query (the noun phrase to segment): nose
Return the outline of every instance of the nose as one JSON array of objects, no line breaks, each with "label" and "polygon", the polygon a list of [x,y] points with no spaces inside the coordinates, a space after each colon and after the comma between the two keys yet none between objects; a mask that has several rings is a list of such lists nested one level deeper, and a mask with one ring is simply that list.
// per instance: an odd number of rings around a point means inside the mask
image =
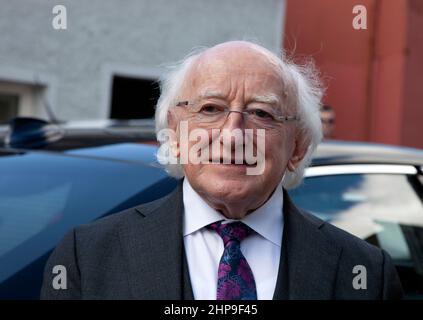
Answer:
[{"label": "nose", "polygon": [[239,129],[243,130],[245,126],[244,116],[242,112],[240,111],[234,110],[230,110],[228,113],[223,126],[222,129],[224,128],[230,130]]},{"label": "nose", "polygon": [[238,145],[243,146],[244,144],[243,138],[243,134],[245,127],[244,115],[241,111],[231,110],[227,115],[227,117],[221,129],[220,138],[220,143],[224,145],[224,137],[228,132],[230,135],[230,148],[232,152],[238,149]]}]

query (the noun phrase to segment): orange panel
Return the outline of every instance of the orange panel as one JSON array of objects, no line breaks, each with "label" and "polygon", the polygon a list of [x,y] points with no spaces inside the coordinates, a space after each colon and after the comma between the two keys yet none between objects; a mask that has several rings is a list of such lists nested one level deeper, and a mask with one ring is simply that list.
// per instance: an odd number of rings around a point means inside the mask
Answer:
[{"label": "orange panel", "polygon": [[288,52],[295,50],[294,55],[311,55],[315,60],[318,67],[321,71],[327,88],[324,102],[331,105],[335,109],[336,119],[335,138],[351,140],[368,140],[367,128],[368,100],[368,77],[370,62],[373,0],[360,1],[361,4],[366,6],[368,19],[367,30],[356,30],[351,26],[355,15],[351,12],[358,1],[346,0],[288,0],[287,4],[284,43],[285,48]]},{"label": "orange panel", "polygon": [[363,0],[358,2],[367,7],[367,30],[355,30],[352,26],[353,15],[352,10],[357,1],[347,0],[287,0],[285,33],[283,41],[285,49],[298,57],[311,55],[322,73],[327,89],[324,102],[333,106],[336,113],[335,139],[362,140],[423,147],[423,92],[421,86],[423,79],[423,3],[419,0]]}]

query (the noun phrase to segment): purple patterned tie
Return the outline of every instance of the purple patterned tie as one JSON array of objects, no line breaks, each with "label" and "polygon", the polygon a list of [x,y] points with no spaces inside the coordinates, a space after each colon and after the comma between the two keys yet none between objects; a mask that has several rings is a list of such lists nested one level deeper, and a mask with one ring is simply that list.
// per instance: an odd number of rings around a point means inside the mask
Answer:
[{"label": "purple patterned tie", "polygon": [[254,231],[242,222],[238,222],[223,224],[220,221],[207,226],[218,233],[223,240],[224,244],[224,251],[219,264],[218,272],[217,295],[217,300],[257,300],[255,280],[251,269],[240,249],[240,242],[246,237]]}]

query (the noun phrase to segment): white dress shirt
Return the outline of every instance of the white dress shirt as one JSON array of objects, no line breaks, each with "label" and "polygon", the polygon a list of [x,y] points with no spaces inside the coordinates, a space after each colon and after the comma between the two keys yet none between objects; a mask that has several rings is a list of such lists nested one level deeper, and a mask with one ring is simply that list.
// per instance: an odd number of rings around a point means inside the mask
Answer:
[{"label": "white dress shirt", "polygon": [[[216,300],[218,266],[224,250],[223,239],[215,232],[204,227],[219,220],[231,221],[207,204],[190,185],[186,177],[183,182],[183,200],[184,206],[183,229],[184,242],[193,294],[196,300]],[[280,259],[283,229],[283,194],[282,187],[279,185],[269,200],[259,208],[245,217],[241,221],[256,231],[241,242],[241,250],[251,268],[256,282],[257,296],[259,300],[272,300],[275,289]]]}]

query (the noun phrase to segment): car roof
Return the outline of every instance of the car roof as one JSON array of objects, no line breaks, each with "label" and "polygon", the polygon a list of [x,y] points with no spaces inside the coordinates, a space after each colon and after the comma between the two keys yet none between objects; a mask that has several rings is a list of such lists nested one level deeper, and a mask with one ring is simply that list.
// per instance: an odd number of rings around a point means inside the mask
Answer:
[{"label": "car roof", "polygon": [[[93,156],[99,152],[106,158],[111,158],[117,160],[127,160],[127,156],[132,159],[130,148],[132,152],[134,142],[155,143],[154,119],[119,120],[107,119],[109,120],[75,121],[59,125],[65,132],[65,138],[51,144],[43,149],[57,151],[73,151],[82,156]],[[390,164],[403,164],[423,166],[423,150],[412,148],[373,143],[335,140],[326,140],[319,144],[313,156],[312,165],[347,164],[377,163]],[[2,131],[8,126],[0,126],[0,138]],[[151,148],[147,153],[154,152]],[[126,147],[121,146],[126,141]],[[105,148],[96,148],[103,145]],[[125,149],[129,152],[121,152]],[[117,147],[112,147],[115,143]]]},{"label": "car roof", "polygon": [[163,167],[157,162],[156,155],[157,146],[147,144],[135,143],[118,143],[114,144],[91,147],[67,150],[58,152],[58,151],[47,150],[39,149],[33,150],[6,148],[0,147],[0,157],[4,156],[20,154],[39,154],[45,157],[55,158],[53,157],[82,158],[101,161],[109,161],[123,163],[133,164],[163,169]]},{"label": "car roof", "polygon": [[85,147],[91,147],[123,142],[145,142],[154,143],[156,140],[154,119],[115,120],[113,119],[80,121],[72,121],[64,123],[50,123],[42,119],[20,117],[12,119],[10,124],[0,126],[0,147],[6,146],[14,148],[54,150],[58,151],[67,150]]},{"label": "car roof", "polygon": [[[136,128],[139,127],[145,127],[154,128],[155,123],[153,118],[147,118],[143,119],[106,119],[84,120],[77,120],[59,123],[60,126],[66,129],[93,129],[116,128],[123,127],[127,128],[132,127]],[[0,124],[0,132],[6,132],[9,128],[9,124]],[[31,118],[35,120],[37,118]]]},{"label": "car roof", "polygon": [[402,164],[415,165],[419,166],[423,165],[423,150],[419,149],[381,144],[361,142],[351,142],[345,141],[334,140],[330,141],[324,141],[318,146],[312,161],[312,165],[339,164],[379,163],[390,164]]}]

